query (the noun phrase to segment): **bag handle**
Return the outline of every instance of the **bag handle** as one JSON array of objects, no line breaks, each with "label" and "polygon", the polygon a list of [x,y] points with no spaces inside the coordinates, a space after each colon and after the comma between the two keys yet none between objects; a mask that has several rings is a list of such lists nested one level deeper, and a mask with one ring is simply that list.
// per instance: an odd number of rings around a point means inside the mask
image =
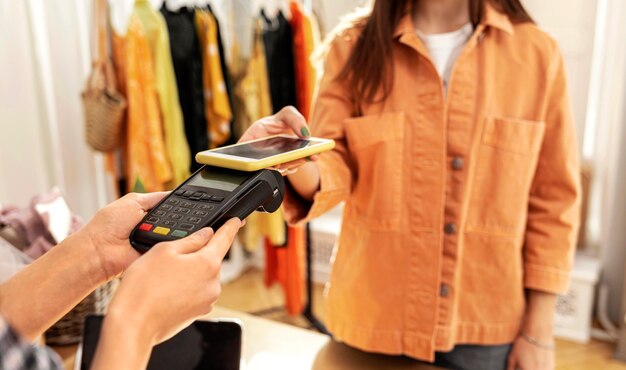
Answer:
[{"label": "bag handle", "polygon": [[[107,0],[93,0],[93,22],[95,30],[93,31],[94,39],[95,51],[92,57],[93,63],[93,70],[97,70],[100,72],[93,75],[98,74],[104,78],[105,87],[107,91],[112,94],[117,91],[116,78],[113,66],[107,50],[107,43],[109,39],[109,33],[108,10]],[[93,77],[89,83],[91,87],[98,83]]]}]

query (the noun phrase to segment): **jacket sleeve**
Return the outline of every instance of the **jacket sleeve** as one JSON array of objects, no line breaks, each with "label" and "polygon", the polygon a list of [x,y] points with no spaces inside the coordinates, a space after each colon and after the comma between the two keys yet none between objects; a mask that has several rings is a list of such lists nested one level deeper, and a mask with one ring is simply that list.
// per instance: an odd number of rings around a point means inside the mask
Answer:
[{"label": "jacket sleeve", "polygon": [[346,199],[350,193],[354,175],[354,167],[351,161],[344,130],[344,121],[352,115],[354,105],[344,81],[340,81],[336,78],[340,73],[349,56],[352,38],[341,35],[337,35],[330,45],[324,61],[324,71],[313,107],[311,122],[311,130],[313,136],[331,139],[335,140],[336,146],[332,151],[321,154],[319,160],[314,163],[318,166],[321,179],[320,188],[311,203],[303,199],[291,188],[287,180],[287,190],[284,200],[284,211],[287,222],[294,224],[308,221],[324,213]]},{"label": "jacket sleeve", "polygon": [[567,86],[563,58],[555,45],[551,69],[545,118],[546,130],[530,195],[524,249],[524,282],[525,288],[552,293],[564,293],[567,289],[580,219],[580,205],[581,193],[578,148],[567,90]]}]

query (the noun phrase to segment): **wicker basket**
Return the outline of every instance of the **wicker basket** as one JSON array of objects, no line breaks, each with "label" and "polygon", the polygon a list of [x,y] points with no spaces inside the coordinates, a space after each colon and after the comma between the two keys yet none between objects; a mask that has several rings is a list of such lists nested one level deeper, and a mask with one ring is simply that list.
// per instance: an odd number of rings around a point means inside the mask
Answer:
[{"label": "wicker basket", "polygon": [[45,334],[46,342],[48,345],[57,346],[69,345],[79,343],[82,337],[85,317],[91,314],[105,314],[109,303],[119,283],[119,279],[114,279],[99,287],[50,328]]}]

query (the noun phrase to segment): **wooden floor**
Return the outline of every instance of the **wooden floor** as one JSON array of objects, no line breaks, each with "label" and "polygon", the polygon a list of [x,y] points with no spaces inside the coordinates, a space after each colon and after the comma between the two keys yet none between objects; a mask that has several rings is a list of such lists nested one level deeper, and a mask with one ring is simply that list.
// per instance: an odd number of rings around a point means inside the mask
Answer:
[{"label": "wooden floor", "polygon": [[[263,317],[303,327],[309,327],[308,322],[300,317],[290,317],[280,308],[283,303],[283,292],[277,285],[267,289],[263,282],[262,272],[255,270],[250,270],[242,275],[239,279],[224,286],[221,296],[217,304],[223,307],[253,313],[258,313]],[[557,343],[556,356],[557,370],[626,370],[626,364],[612,359],[613,345],[605,342],[593,341],[586,345],[578,344],[558,339]],[[317,317],[323,321],[324,315],[322,300],[322,285],[315,285],[314,310]]]}]

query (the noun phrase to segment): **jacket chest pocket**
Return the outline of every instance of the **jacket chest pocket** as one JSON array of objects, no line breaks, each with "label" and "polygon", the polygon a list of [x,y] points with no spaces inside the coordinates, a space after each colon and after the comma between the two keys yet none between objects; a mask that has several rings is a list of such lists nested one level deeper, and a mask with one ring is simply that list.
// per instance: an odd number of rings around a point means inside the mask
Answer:
[{"label": "jacket chest pocket", "polygon": [[351,198],[347,205],[347,210],[372,230],[389,231],[397,231],[400,225],[402,210],[402,181],[405,121],[405,115],[401,112],[396,112],[347,119],[344,123],[349,150],[357,168],[357,175]]},{"label": "jacket chest pocket", "polygon": [[525,227],[529,195],[543,141],[545,126],[544,122],[507,118],[487,117],[482,137],[477,154],[475,171],[472,183],[472,191],[468,211],[466,230],[501,235],[520,236]]}]

